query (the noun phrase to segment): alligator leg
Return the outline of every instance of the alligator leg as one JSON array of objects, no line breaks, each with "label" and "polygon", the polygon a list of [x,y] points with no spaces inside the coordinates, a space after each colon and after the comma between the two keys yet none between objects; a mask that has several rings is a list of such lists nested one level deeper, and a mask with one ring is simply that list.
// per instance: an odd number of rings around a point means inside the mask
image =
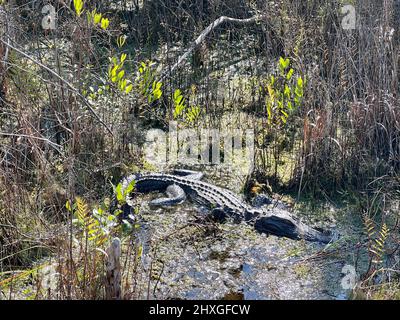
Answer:
[{"label": "alligator leg", "polygon": [[183,189],[177,185],[173,184],[173,185],[168,186],[165,193],[168,197],[161,198],[155,199],[149,202],[150,207],[151,206],[170,206],[182,203],[186,200],[186,195]]},{"label": "alligator leg", "polygon": [[259,194],[253,199],[252,204],[253,207],[260,208],[265,205],[269,205],[273,203],[272,202],[271,198],[264,194]]},{"label": "alligator leg", "polygon": [[271,206],[275,209],[276,208],[282,210],[290,210],[290,209],[287,205],[282,202],[271,198],[264,194],[259,194],[254,198],[252,202],[252,206],[256,208],[261,208],[264,206],[273,205]]},{"label": "alligator leg", "polygon": [[212,209],[208,216],[210,216],[212,220],[214,220],[218,222],[223,222],[225,221],[227,217],[227,213],[222,209],[224,208],[219,207],[217,208]]},{"label": "alligator leg", "polygon": [[190,170],[179,169],[175,169],[174,171],[173,169],[174,174],[178,176],[183,176],[189,179],[196,180],[200,180],[203,178],[204,174],[201,172],[194,171]]},{"label": "alligator leg", "polygon": [[240,223],[242,220],[242,216],[237,214],[226,208],[221,207],[217,207],[217,208],[212,209],[209,215],[210,216],[212,220],[222,223],[226,221],[229,217],[232,221],[236,223]]}]

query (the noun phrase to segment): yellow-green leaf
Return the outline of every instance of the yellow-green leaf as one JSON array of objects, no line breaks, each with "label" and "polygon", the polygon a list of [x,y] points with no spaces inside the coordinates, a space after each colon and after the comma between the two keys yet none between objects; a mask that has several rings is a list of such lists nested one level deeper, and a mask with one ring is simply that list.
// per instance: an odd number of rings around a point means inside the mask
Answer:
[{"label": "yellow-green leaf", "polygon": [[99,13],[94,15],[94,19],[93,20],[95,24],[96,24],[100,23],[102,16],[102,15],[103,14]]},{"label": "yellow-green leaf", "polygon": [[128,195],[134,190],[135,186],[135,180],[132,180],[126,188],[124,192],[126,196],[127,195]]},{"label": "yellow-green leaf", "polygon": [[118,79],[122,79],[124,76],[125,72],[126,71],[122,70],[118,73]]},{"label": "yellow-green leaf", "polygon": [[271,100],[271,103],[273,103],[275,98],[275,92],[271,85],[269,84],[267,84],[267,88],[269,96]]},{"label": "yellow-green leaf", "polygon": [[118,37],[117,42],[118,47],[121,48],[125,43],[127,37],[125,35],[121,35],[123,36]]},{"label": "yellow-green leaf", "polygon": [[124,91],[125,87],[126,89],[127,80],[125,79],[121,80],[119,82],[119,89],[122,91]]},{"label": "yellow-green leaf", "polygon": [[293,68],[292,70],[291,68],[287,74],[286,79],[289,81],[292,77],[294,72]]},{"label": "yellow-green leaf", "polygon": [[68,200],[65,205],[67,210],[70,212],[72,211],[72,208],[69,200]]},{"label": "yellow-green leaf", "polygon": [[107,18],[102,18],[101,21],[101,27],[104,31],[105,30],[108,28],[109,24],[109,19]]},{"label": "yellow-green leaf", "polygon": [[303,88],[303,79],[300,77],[299,76],[297,83],[297,84],[299,88]]},{"label": "yellow-green leaf", "polygon": [[118,202],[122,203],[125,199],[122,191],[122,183],[119,183],[117,186],[115,191]]},{"label": "yellow-green leaf", "polygon": [[76,13],[79,16],[81,16],[83,9],[83,0],[74,0],[74,5]]},{"label": "yellow-green leaf", "polygon": [[290,98],[291,90],[287,84],[286,83],[284,90],[284,94],[286,98]]},{"label": "yellow-green leaf", "polygon": [[271,103],[268,99],[267,103],[267,107],[268,119],[270,123],[272,119],[272,110]]},{"label": "yellow-green leaf", "polygon": [[127,94],[132,91],[133,86],[134,85],[130,84],[126,86],[128,87],[125,88],[126,95]]}]

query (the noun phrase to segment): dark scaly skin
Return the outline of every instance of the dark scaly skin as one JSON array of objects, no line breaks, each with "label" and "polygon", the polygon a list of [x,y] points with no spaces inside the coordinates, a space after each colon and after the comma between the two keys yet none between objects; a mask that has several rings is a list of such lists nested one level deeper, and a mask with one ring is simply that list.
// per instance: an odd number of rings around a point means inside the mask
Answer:
[{"label": "dark scaly skin", "polygon": [[238,222],[243,220],[253,225],[258,232],[265,233],[298,240],[302,239],[326,243],[331,242],[332,236],[321,232],[308,226],[301,222],[294,219],[287,210],[275,208],[260,208],[251,206],[239,199],[235,194],[230,191],[202,181],[198,180],[199,176],[183,176],[160,173],[154,173],[150,174],[144,174],[132,175],[123,180],[123,188],[127,186],[134,178],[135,182],[135,191],[140,193],[157,192],[167,192],[169,198],[156,199],[150,202],[151,205],[172,205],[183,202],[187,196],[193,202],[206,207],[216,216],[222,219],[229,216]]}]

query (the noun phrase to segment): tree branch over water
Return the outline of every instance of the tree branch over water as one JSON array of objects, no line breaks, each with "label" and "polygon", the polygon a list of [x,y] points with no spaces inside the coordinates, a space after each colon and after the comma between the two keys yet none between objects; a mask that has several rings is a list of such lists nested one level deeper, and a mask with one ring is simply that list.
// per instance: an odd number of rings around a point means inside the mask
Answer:
[{"label": "tree branch over water", "polygon": [[161,81],[168,77],[170,77],[173,72],[183,63],[194,50],[204,41],[208,34],[218,27],[220,25],[227,22],[244,25],[258,22],[265,19],[267,17],[264,15],[257,15],[246,19],[240,19],[223,16],[217,19],[213,22],[205,29],[202,32],[198,37],[191,45],[184,54],[179,57],[177,62],[170,68],[172,69],[167,70],[161,75],[160,80]]}]

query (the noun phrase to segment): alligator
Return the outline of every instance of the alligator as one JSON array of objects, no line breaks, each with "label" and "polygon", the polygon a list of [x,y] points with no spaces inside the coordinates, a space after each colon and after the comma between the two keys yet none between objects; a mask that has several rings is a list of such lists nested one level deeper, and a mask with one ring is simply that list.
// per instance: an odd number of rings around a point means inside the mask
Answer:
[{"label": "alligator", "polygon": [[[241,200],[232,192],[226,189],[201,181],[204,173],[187,170],[175,170],[173,174],[160,173],[138,174],[134,174],[127,177],[122,181],[122,188],[123,190],[135,179],[135,192],[140,193],[159,192],[163,192],[168,196],[161,198],[155,199],[149,202],[150,207],[170,206],[182,203],[188,198],[194,203],[199,205],[208,209],[212,218],[219,221],[224,221],[230,218],[235,222],[239,222],[244,221],[252,225],[258,232],[298,240],[303,239],[310,241],[325,243],[332,241],[332,234],[324,231],[315,229],[293,218],[289,211],[281,206],[266,206],[272,202],[268,197],[262,196],[257,199],[257,205],[251,205]],[[122,210],[126,211],[126,207]],[[130,205],[124,205],[130,207]]]}]

